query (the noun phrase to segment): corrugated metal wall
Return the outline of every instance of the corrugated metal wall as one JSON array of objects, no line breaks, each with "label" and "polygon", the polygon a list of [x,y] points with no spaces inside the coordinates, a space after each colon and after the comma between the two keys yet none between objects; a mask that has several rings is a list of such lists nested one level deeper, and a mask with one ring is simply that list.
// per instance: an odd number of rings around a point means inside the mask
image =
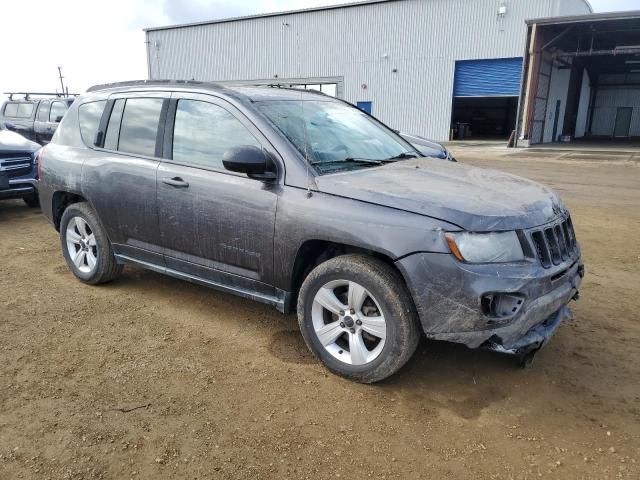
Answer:
[{"label": "corrugated metal wall", "polygon": [[373,114],[395,128],[441,140],[447,139],[450,124],[455,65],[456,60],[521,57],[525,48],[525,20],[558,14],[589,13],[583,0],[506,0],[508,13],[503,19],[498,16],[499,0],[404,0],[346,8],[315,11],[147,32],[150,78],[172,78],[222,81],[270,79],[344,77],[344,98],[350,102],[373,101]]},{"label": "corrugated metal wall", "polygon": [[640,88],[634,87],[611,87],[598,89],[594,105],[593,119],[591,129],[591,134],[597,136],[613,136],[616,120],[617,111],[619,107],[629,107],[633,108],[630,130],[630,136],[640,136]]}]

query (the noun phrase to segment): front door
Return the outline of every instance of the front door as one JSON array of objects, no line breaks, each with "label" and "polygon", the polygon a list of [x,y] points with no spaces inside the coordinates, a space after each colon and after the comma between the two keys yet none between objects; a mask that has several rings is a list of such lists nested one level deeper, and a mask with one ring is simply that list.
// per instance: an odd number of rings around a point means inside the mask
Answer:
[{"label": "front door", "polygon": [[158,206],[161,234],[167,268],[246,292],[257,292],[262,295],[272,296],[273,244],[278,186],[225,170],[222,161],[224,153],[229,148],[248,145],[269,149],[268,142],[252,124],[230,104],[209,95],[189,94],[174,94],[168,117],[164,156],[169,159],[162,162],[158,170],[157,181]]},{"label": "front door", "polygon": [[51,104],[49,100],[44,100],[40,102],[34,123],[34,130],[37,142],[41,144],[45,144],[49,142],[51,138],[52,134],[48,130],[48,123]]},{"label": "front door", "polygon": [[630,133],[630,129],[633,110],[633,108],[629,107],[618,107],[617,112],[615,125],[614,132],[614,137],[628,137]]}]

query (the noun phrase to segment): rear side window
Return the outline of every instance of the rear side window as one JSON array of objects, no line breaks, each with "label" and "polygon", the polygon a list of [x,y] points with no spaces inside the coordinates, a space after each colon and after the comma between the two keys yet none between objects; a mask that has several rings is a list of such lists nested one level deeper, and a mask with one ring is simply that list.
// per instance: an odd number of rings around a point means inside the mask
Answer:
[{"label": "rear side window", "polygon": [[177,106],[173,139],[173,160],[182,163],[220,169],[224,169],[222,161],[226,150],[234,147],[249,146],[262,147],[256,139],[242,123],[223,108],[207,102],[190,100],[180,100]]},{"label": "rear side window", "polygon": [[49,122],[56,122],[58,117],[63,117],[67,110],[68,106],[66,102],[55,101],[51,104],[51,108],[49,118]]},{"label": "rear side window", "polygon": [[38,114],[38,121],[43,122],[47,122],[49,118],[50,104],[48,101],[43,101],[45,102],[41,102],[39,107]]},{"label": "rear side window", "polygon": [[96,102],[85,103],[79,107],[79,121],[82,138],[86,145],[91,146],[95,146],[96,136],[100,125],[100,121],[107,101],[94,101]]},{"label": "rear side window", "polygon": [[149,156],[155,156],[155,151],[156,141],[160,117],[164,100],[156,98],[131,98],[126,101],[122,118],[118,147],[118,151],[140,155]]},{"label": "rear side window", "polygon": [[17,117],[20,118],[28,118],[32,115],[34,107],[35,106],[31,103],[19,103],[18,106]]},{"label": "rear side window", "polygon": [[29,118],[33,112],[34,107],[34,103],[18,102],[13,103],[7,103],[4,111],[4,115],[8,117],[21,118]]}]

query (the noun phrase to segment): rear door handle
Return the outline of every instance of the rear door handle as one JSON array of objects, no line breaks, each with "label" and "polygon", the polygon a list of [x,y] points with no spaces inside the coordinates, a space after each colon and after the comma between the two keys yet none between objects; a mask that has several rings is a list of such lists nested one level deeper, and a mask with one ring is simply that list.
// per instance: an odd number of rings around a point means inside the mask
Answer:
[{"label": "rear door handle", "polygon": [[176,188],[187,188],[189,187],[189,183],[183,180],[182,178],[178,177],[174,177],[172,178],[164,178],[163,177],[162,182],[168,185],[172,186]]}]

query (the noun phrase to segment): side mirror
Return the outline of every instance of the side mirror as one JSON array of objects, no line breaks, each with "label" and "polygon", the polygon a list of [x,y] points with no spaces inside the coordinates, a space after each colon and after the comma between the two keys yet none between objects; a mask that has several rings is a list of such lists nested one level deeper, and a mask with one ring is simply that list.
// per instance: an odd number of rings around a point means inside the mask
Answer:
[{"label": "side mirror", "polygon": [[55,120],[55,123],[60,123],[62,121],[63,117],[64,116],[57,116]]},{"label": "side mirror", "polygon": [[227,170],[246,174],[251,178],[263,180],[272,180],[276,178],[275,172],[267,171],[270,163],[267,156],[262,149],[252,146],[242,146],[229,149],[224,153],[223,160],[223,165]]},{"label": "side mirror", "polygon": [[6,129],[10,131],[15,132],[17,131],[17,127],[13,124],[9,122],[5,122],[4,126],[5,126]]}]

